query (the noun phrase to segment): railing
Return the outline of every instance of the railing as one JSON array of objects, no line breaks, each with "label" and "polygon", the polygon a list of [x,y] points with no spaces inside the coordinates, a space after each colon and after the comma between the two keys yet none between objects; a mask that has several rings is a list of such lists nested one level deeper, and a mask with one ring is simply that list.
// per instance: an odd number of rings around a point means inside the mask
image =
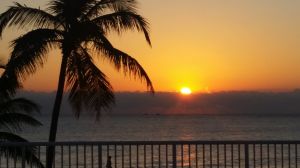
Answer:
[{"label": "railing", "polygon": [[[46,143],[42,142],[22,143],[0,143],[0,149],[1,153],[0,160],[0,168],[19,168],[36,167],[32,160],[35,156],[44,165],[46,158],[46,148],[50,146],[55,146],[55,162],[53,167],[58,168],[103,168],[107,167],[118,168],[169,168],[183,167],[208,168],[298,168],[298,149],[300,141],[151,141],[147,142],[143,141],[128,141],[124,142],[68,142]],[[30,156],[30,151],[35,154]]]}]

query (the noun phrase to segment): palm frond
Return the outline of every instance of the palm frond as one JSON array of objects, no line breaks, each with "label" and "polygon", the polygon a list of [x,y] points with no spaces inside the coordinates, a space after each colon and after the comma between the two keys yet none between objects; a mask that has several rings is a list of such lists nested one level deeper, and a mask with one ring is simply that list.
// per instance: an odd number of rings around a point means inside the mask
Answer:
[{"label": "palm frond", "polygon": [[65,7],[64,6],[64,2],[59,0],[52,0],[47,4],[48,8],[47,6],[46,11],[47,11],[52,14],[56,16],[55,17],[65,24],[66,25],[64,16],[63,15],[63,11]]},{"label": "palm frond", "polygon": [[0,69],[5,69],[6,68],[5,64],[4,64],[2,59],[0,59]]},{"label": "palm frond", "polygon": [[27,140],[23,138],[22,137],[12,133],[8,132],[0,132],[0,142],[27,142]]},{"label": "palm frond", "polygon": [[67,24],[77,20],[77,18],[82,14],[80,13],[84,12],[84,8],[83,10],[85,4],[85,0],[84,1],[80,0],[79,1],[69,0],[53,0],[49,2],[47,10],[48,11],[51,13],[55,14],[56,17],[59,18]]},{"label": "palm frond", "polygon": [[[21,82],[26,76],[31,74],[35,72],[37,68],[42,66],[46,60],[46,55],[49,50],[60,45],[59,41],[61,37],[61,33],[57,30],[47,29],[37,29],[32,31],[31,31],[24,35],[13,41],[11,45],[13,49],[10,59],[2,76],[9,81],[5,82],[13,84],[13,86],[6,85],[7,89],[12,93],[19,87]],[[15,84],[12,83],[15,82]]]},{"label": "palm frond", "polygon": [[27,125],[34,126],[39,126],[42,124],[34,118],[28,114],[35,112],[39,112],[39,106],[33,102],[27,99],[23,98],[18,98],[14,99],[6,98],[1,101],[0,106],[0,127],[4,127],[14,131],[17,130],[21,130],[21,126],[25,124]]},{"label": "palm frond", "polygon": [[0,91],[2,98],[8,98],[12,96],[16,93],[16,89],[21,88],[22,88],[22,84],[21,83],[18,79],[16,75],[13,71],[4,71],[0,79]]},{"label": "palm frond", "polygon": [[35,103],[27,99],[23,98],[14,98],[16,99],[11,99],[1,103],[0,106],[0,115],[1,113],[14,112],[22,112],[26,114],[29,114],[34,112],[39,113],[40,111],[40,107]]},{"label": "palm frond", "polygon": [[148,22],[141,16],[133,12],[125,10],[122,10],[117,12],[100,16],[92,20],[92,22],[96,24],[100,27],[101,27],[101,30],[107,31],[112,30],[116,31],[120,33],[125,30],[128,30],[135,29],[144,33],[145,38],[149,45],[151,46],[151,42],[149,33],[149,29]]},{"label": "palm frond", "polygon": [[95,32],[99,32],[100,31],[98,26],[96,24],[89,22],[84,22],[76,24],[76,26],[72,27],[72,34],[74,34],[74,36],[72,36],[72,42],[74,46],[79,46],[84,42],[85,42],[94,37]]},{"label": "palm frond", "polygon": [[22,130],[22,126],[25,125],[36,126],[40,126],[43,124],[39,122],[39,121],[32,117],[28,115],[20,113],[8,112],[10,113],[1,113],[0,116],[0,128],[3,127],[4,127],[12,131],[20,131]]},{"label": "palm frond", "polygon": [[126,74],[128,74],[134,77],[137,77],[145,82],[147,86],[148,90],[154,93],[154,88],[151,81],[146,72],[143,68],[138,62],[138,61],[129,55],[113,47],[111,43],[102,35],[99,34],[97,39],[94,39],[93,42],[95,49],[104,57],[109,59],[109,60],[115,67],[118,70],[122,69],[126,76]]},{"label": "palm frond", "polygon": [[26,163],[32,165],[32,167],[39,168],[44,168],[43,162],[42,164],[40,160],[37,156],[32,148],[33,147],[26,147],[24,153],[25,153],[23,156],[23,150],[21,147],[1,146],[0,148],[0,152],[3,157],[4,154],[4,156],[9,158],[13,158],[21,162],[25,155],[25,159]]},{"label": "palm frond", "polygon": [[[25,155],[25,159],[28,164],[32,164],[34,168],[35,167],[40,168],[44,168],[44,167],[40,160],[36,156],[36,148],[34,147],[25,147],[27,148],[8,146],[0,146],[0,151],[1,155],[10,158],[14,158],[20,161],[22,160]],[[3,142],[27,142],[27,140],[19,136],[12,133],[6,132],[0,132],[0,143]],[[22,153],[24,152],[25,154]]]},{"label": "palm frond", "polygon": [[85,17],[89,19],[93,19],[108,12],[112,12],[116,11],[121,10],[121,9],[135,12],[136,10],[137,2],[134,0],[96,0],[92,5],[89,10],[85,13]]},{"label": "palm frond", "polygon": [[22,5],[18,3],[15,3],[15,5],[10,7],[8,10],[0,15],[0,37],[1,37],[3,30],[8,26],[17,26],[18,28],[22,28],[28,26],[33,26],[36,28],[59,28],[59,26],[62,26],[61,22],[55,17],[52,15],[40,9],[32,8]]},{"label": "palm frond", "polygon": [[83,108],[92,111],[96,111],[97,117],[100,115],[101,110],[105,110],[109,109],[114,102],[114,97],[111,85],[106,78],[105,74],[101,72],[93,62],[93,61],[87,50],[84,48],[80,48],[72,53],[72,57],[69,57],[67,71],[67,83],[70,90],[69,99],[73,107],[74,107],[76,116],[79,117],[80,112]]}]

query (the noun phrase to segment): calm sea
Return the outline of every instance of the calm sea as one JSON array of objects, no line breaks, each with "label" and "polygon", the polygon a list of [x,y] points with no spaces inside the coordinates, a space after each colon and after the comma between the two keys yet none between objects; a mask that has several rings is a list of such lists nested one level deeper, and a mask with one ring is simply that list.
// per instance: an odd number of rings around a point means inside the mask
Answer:
[{"label": "calm sea", "polygon": [[[132,140],[137,141],[162,140],[300,140],[300,116],[261,116],[249,115],[245,116],[241,115],[217,116],[219,115],[175,116],[163,116],[149,115],[147,116],[102,116],[99,121],[95,121],[95,119],[91,117],[82,117],[78,120],[71,116],[64,116],[60,118],[57,136],[58,141],[107,141]],[[50,117],[40,117],[39,120],[45,125],[38,128],[26,128],[22,134],[26,138],[31,141],[47,141]]]}]

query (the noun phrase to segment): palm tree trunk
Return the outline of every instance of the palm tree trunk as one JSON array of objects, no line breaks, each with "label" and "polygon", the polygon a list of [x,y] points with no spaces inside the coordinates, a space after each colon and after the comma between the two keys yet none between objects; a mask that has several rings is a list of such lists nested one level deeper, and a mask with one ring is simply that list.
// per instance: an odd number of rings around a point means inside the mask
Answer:
[{"label": "palm tree trunk", "polygon": [[[62,100],[63,96],[65,81],[65,77],[67,61],[69,53],[69,52],[62,49],[63,51],[63,55],[60,70],[58,85],[55,101],[52,114],[52,118],[51,122],[49,138],[49,142],[54,142],[56,141],[56,137],[58,121],[60,110]],[[50,146],[47,148],[46,159],[46,168],[52,168],[53,163],[54,159],[55,150],[55,146]]]}]

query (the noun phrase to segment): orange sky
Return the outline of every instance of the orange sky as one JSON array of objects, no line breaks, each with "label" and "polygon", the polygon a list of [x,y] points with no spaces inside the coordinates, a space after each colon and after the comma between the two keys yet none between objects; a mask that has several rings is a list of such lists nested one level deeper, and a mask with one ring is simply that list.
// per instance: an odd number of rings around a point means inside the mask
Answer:
[{"label": "orange sky", "polygon": [[[190,86],[192,90],[200,92],[230,90],[269,90],[273,91],[292,90],[300,87],[300,1],[296,0],[225,0],[162,0],[140,0],[140,13],[147,18],[151,25],[151,36],[153,47],[148,47],[142,34],[128,32],[119,37],[113,34],[109,37],[115,46],[127,52],[136,58],[145,68],[152,80],[157,91],[177,91],[184,86]],[[39,91],[52,91],[56,89],[60,58],[59,51],[54,51],[49,54],[48,64],[34,75],[28,78],[25,84],[25,89]],[[99,61],[98,65],[109,77],[116,91],[145,91],[146,87],[138,81],[127,79],[108,66],[107,62]],[[19,35],[16,29],[6,30],[4,36],[0,42],[0,57],[6,61],[9,55],[8,42]],[[46,0],[16,0],[29,5],[43,8]],[[0,12],[4,11],[6,7],[12,4],[11,0],[1,0]]]}]

